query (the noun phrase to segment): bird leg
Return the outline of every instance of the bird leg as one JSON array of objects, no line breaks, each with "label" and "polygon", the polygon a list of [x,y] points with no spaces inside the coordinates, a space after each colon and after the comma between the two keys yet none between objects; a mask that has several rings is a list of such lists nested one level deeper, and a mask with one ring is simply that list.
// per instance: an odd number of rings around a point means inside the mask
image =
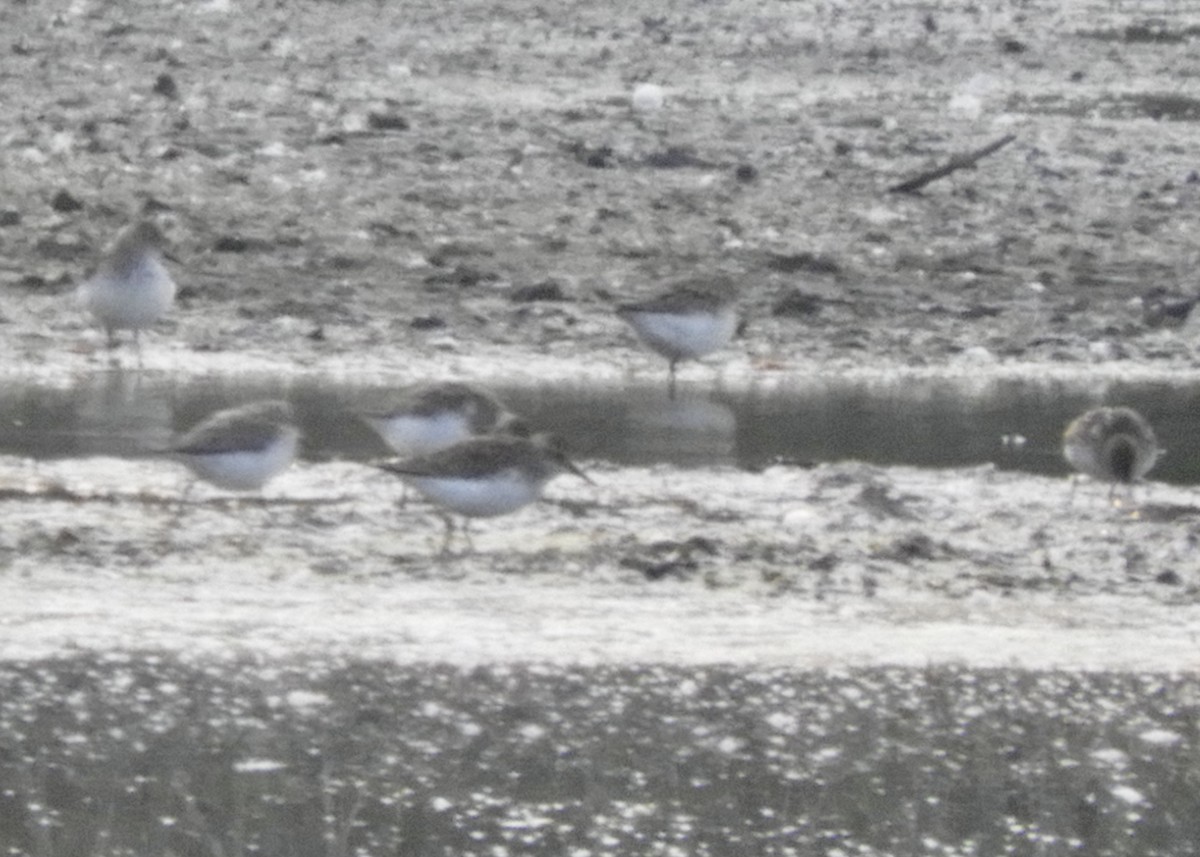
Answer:
[{"label": "bird leg", "polygon": [[443,511],[440,515],[445,526],[443,541],[439,551],[442,556],[449,555],[454,533],[454,521],[451,515]]}]

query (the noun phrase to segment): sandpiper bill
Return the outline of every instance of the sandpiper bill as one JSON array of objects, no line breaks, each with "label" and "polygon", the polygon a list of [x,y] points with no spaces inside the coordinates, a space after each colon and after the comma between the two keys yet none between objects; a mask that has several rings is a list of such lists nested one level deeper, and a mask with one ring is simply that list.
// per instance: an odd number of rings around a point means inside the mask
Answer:
[{"label": "sandpiper bill", "polygon": [[[590,478],[575,466],[567,457],[561,441],[553,435],[539,434],[531,437],[489,436],[469,439],[428,455],[398,460],[376,462],[373,466],[398,475],[428,499],[443,509],[446,531],[442,552],[449,550],[455,523],[450,512],[468,518],[499,516],[513,512],[537,500],[551,478],[562,471],[574,473],[590,483]],[[464,520],[463,535],[470,544],[469,534]]]},{"label": "sandpiper bill", "polygon": [[140,358],[140,331],[153,325],[173,306],[177,287],[163,263],[162,255],[165,239],[157,226],[149,220],[140,220],[123,230],[103,256],[94,270],[78,289],[78,299],[105,330],[109,348],[117,345],[117,331],[127,329],[133,332],[135,347]]},{"label": "sandpiper bill", "polygon": [[728,345],[738,328],[738,316],[730,284],[723,279],[684,282],[650,299],[618,305],[617,315],[631,325],[642,341],[669,360],[669,394],[674,399],[676,366],[679,361],[696,359]]},{"label": "sandpiper bill", "polygon": [[293,421],[293,410],[286,401],[269,400],[218,411],[181,436],[164,451],[186,465],[195,475],[220,488],[236,491],[250,491],[258,489],[289,466],[296,456],[300,432]]},{"label": "sandpiper bill", "polygon": [[1139,480],[1152,468],[1162,451],[1151,426],[1139,413],[1129,407],[1100,407],[1086,412],[1072,421],[1063,434],[1063,455],[1073,468],[1098,480],[1113,483],[1109,493],[1110,501],[1117,484],[1131,484]]}]

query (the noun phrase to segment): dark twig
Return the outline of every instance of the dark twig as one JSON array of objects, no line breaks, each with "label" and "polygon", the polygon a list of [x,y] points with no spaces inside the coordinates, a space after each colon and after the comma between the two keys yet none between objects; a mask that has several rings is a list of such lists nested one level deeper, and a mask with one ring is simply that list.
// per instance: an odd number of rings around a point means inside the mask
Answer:
[{"label": "dark twig", "polygon": [[890,188],[889,193],[915,193],[928,184],[961,169],[972,167],[981,159],[997,151],[1017,138],[1015,134],[1009,134],[977,150],[952,156],[946,164],[918,175]]}]

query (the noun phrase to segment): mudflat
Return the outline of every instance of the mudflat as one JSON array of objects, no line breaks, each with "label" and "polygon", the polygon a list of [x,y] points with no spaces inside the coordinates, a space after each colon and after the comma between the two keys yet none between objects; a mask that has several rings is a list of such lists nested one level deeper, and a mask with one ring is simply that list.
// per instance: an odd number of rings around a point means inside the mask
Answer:
[{"label": "mudflat", "polygon": [[[1200,7],[1159,22],[1117,4],[1067,3],[996,11],[950,3],[912,8],[872,4],[523,4],[213,3],[7,4],[0,15],[12,48],[0,56],[10,127],[1,139],[0,263],[2,372],[8,384],[65,385],[113,368],[112,357],[70,294],[107,239],[143,211],[167,223],[181,295],[171,317],[144,336],[144,366],[118,352],[122,371],[181,377],[246,373],[404,384],[438,378],[616,383],[666,372],[613,314],[613,307],[686,277],[724,275],[738,284],[746,325],[731,349],[680,370],[684,388],[770,389],[820,377],[1056,380],[1103,395],[1113,382],[1196,382],[1195,329],[1166,310],[1190,300],[1200,213],[1193,141],[1200,103],[1184,94],[1200,63],[1190,50]],[[395,509],[396,482],[351,462],[302,463],[258,496],[235,500],[202,489],[180,506],[185,477],[167,462],[91,459],[44,463],[0,461],[0,620],[7,629],[0,656],[19,659],[74,647],[283,652],[365,650],[404,660],[718,661],[802,665],[947,662],[1191,670],[1200,566],[1193,553],[1200,511],[1189,489],[1149,484],[1110,504],[1106,487],[980,468],[936,471],[846,462],[752,472],[586,465],[599,485],[559,478],[542,504],[476,528],[474,553],[440,556],[438,518],[419,503]],[[893,188],[1012,135],[1007,145],[908,194]],[[635,109],[630,94],[643,81],[664,87],[661,108]]]}]

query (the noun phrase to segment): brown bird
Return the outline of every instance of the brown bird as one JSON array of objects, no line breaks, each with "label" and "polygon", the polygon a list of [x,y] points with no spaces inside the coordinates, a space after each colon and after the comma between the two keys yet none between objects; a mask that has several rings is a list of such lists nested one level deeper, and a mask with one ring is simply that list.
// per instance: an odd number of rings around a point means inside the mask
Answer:
[{"label": "brown bird", "polygon": [[136,348],[140,359],[140,331],[153,325],[173,306],[177,287],[161,260],[165,239],[156,224],[142,219],[123,230],[102,258],[93,272],[78,288],[78,299],[106,331],[108,345],[111,349],[117,345],[117,330],[132,329]]},{"label": "brown bird", "polygon": [[528,428],[520,418],[508,411],[495,396],[480,387],[460,382],[445,382],[421,386],[409,391],[390,406],[382,409],[362,411],[361,416],[395,452],[405,456],[426,455],[474,436],[498,433],[520,436],[529,434]]},{"label": "brown bird", "polygon": [[[537,500],[548,482],[559,472],[571,472],[590,482],[589,478],[567,458],[562,442],[555,435],[539,434],[530,438],[497,436],[471,438],[428,455],[373,463],[375,467],[400,476],[428,499],[445,510],[468,518],[498,516],[513,512]],[[442,550],[448,550],[453,532],[453,519],[445,513],[446,535]],[[470,542],[464,521],[463,534]]]},{"label": "brown bird", "polygon": [[1162,452],[1150,424],[1138,413],[1129,407],[1100,407],[1086,412],[1071,422],[1063,434],[1063,454],[1073,468],[1098,480],[1112,483],[1110,498],[1117,484],[1130,484],[1139,480],[1151,469]]},{"label": "brown bird", "polygon": [[257,490],[292,463],[296,455],[300,433],[294,423],[291,406],[285,401],[269,400],[218,411],[181,436],[163,451],[184,464],[199,477],[221,488],[239,491]]},{"label": "brown bird", "polygon": [[676,366],[679,361],[696,359],[727,346],[738,328],[738,317],[731,285],[725,278],[684,282],[648,300],[622,304],[617,307],[617,315],[631,325],[643,342],[669,360],[669,394],[674,399]]}]

